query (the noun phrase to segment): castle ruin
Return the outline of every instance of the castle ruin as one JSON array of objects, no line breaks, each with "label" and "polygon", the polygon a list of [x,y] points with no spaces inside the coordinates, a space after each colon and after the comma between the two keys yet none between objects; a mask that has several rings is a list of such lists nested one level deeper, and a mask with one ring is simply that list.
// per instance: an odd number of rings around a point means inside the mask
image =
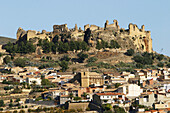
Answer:
[{"label": "castle ruin", "polygon": [[[17,34],[17,40],[24,39],[29,41],[31,39],[35,38],[35,37],[39,39],[46,39],[50,41],[52,41],[55,36],[59,36],[59,38],[61,38],[61,34],[67,35],[67,37],[69,37],[68,41],[71,40],[75,41],[79,41],[88,40],[87,43],[89,43],[90,46],[95,47],[96,42],[101,40],[108,41],[108,44],[110,40],[115,40],[120,44],[122,49],[127,49],[132,48],[136,50],[137,51],[149,52],[149,53],[153,51],[152,49],[152,45],[151,32],[149,31],[145,31],[145,27],[143,24],[139,29],[136,24],[129,23],[128,29],[120,28],[120,27],[117,20],[113,20],[113,22],[111,25],[107,19],[106,21],[103,28],[95,25],[90,25],[88,24],[84,26],[84,31],[79,28],[79,30],[76,23],[75,26],[75,27],[71,29],[70,30],[67,26],[67,24],[58,25],[54,25],[53,27],[53,31],[52,32],[48,32],[44,30],[41,31],[43,32],[39,32],[32,30],[30,30],[26,31],[21,28],[18,29]],[[91,32],[86,32],[89,31]],[[91,34],[86,34],[89,33]]]}]

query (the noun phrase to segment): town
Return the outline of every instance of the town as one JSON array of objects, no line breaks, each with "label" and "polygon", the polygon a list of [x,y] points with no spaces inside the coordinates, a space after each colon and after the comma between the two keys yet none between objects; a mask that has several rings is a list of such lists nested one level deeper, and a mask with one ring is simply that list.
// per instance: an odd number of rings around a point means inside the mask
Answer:
[{"label": "town", "polygon": [[136,24],[129,24],[129,29],[120,28],[117,20],[113,20],[113,24],[109,24],[108,19],[103,28],[93,25],[85,25],[83,30],[77,28],[77,23],[73,29],[67,29],[67,24],[59,25],[53,25],[53,32],[46,32],[44,29],[41,33],[36,31],[30,30],[26,31],[21,28],[18,29],[17,34],[17,40],[14,42],[8,42],[1,45],[0,64],[1,62],[0,73],[0,96],[0,111],[3,112],[21,113],[30,112],[50,112],[65,113],[69,112],[102,113],[164,113],[170,113],[170,57],[157,53],[152,48],[152,41],[150,31],[145,31],[145,27],[143,24],[140,30]]}]

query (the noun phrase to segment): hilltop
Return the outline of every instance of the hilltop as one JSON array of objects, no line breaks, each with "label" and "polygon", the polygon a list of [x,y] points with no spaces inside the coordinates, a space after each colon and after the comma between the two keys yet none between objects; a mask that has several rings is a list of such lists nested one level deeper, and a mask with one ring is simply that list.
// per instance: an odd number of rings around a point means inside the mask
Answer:
[{"label": "hilltop", "polygon": [[84,26],[84,30],[78,28],[76,23],[74,28],[69,29],[66,24],[53,26],[53,31],[49,32],[42,30],[42,32],[31,30],[25,31],[20,27],[17,32],[17,39],[16,43],[9,43],[4,45],[3,47],[11,56],[14,60],[21,57],[26,58],[27,64],[23,65],[36,66],[42,69],[43,68],[56,67],[62,71],[81,71],[86,70],[99,72],[112,71],[116,72],[129,71],[133,72],[134,69],[139,68],[150,68],[154,69],[165,66],[170,67],[169,57],[159,54],[153,51],[152,45],[151,32],[145,30],[145,26],[143,24],[140,29],[136,24],[129,23],[128,29],[120,28],[117,20],[113,20],[113,24],[109,24],[107,19],[103,28],[95,25],[90,25],[88,24]]},{"label": "hilltop", "polygon": [[[96,25],[84,25],[84,30],[83,30],[75,24],[75,27],[70,29],[67,26],[67,24],[59,25],[54,25],[53,27],[53,31],[51,32],[47,32],[46,30],[42,30],[42,32],[31,30],[26,31],[24,30],[20,27],[17,32],[17,40],[25,40],[30,41],[28,40],[33,40],[33,42],[36,42],[36,39],[41,40],[39,39],[43,40],[45,39],[49,41],[54,43],[59,42],[68,43],[71,41],[85,41],[90,47],[98,49],[105,48],[119,48],[113,44],[118,43],[120,46],[121,50],[126,50],[132,48],[136,51],[143,52],[149,52],[149,53],[153,52],[152,45],[151,32],[149,31],[145,31],[145,27],[143,24],[140,29],[136,24],[129,23],[131,24],[128,25],[128,29],[120,28],[120,27],[117,20],[113,20],[113,21],[112,25],[111,23],[110,25],[108,20],[105,21],[104,27],[100,27]],[[101,46],[101,43],[105,43],[104,47]]]}]

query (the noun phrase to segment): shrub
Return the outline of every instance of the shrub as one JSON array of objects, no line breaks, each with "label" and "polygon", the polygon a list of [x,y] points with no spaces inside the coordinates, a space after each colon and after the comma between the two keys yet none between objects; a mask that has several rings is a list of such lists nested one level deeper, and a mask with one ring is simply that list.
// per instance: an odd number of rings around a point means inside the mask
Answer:
[{"label": "shrub", "polygon": [[107,111],[112,109],[112,108],[111,104],[104,104],[102,105],[103,109]]},{"label": "shrub", "polygon": [[128,49],[126,53],[125,54],[129,56],[133,56],[134,52],[134,50],[132,49]]},{"label": "shrub", "polygon": [[83,110],[81,108],[76,110],[79,112],[82,112]]},{"label": "shrub", "polygon": [[3,111],[3,108],[0,108],[0,111]]},{"label": "shrub", "polygon": [[146,55],[143,56],[137,55],[133,57],[133,60],[137,63],[143,64],[144,65],[148,64],[149,65],[153,64],[153,60],[151,56],[150,55],[146,56],[148,55],[144,56]]},{"label": "shrub", "polygon": [[120,107],[116,106],[113,107],[115,112],[118,113],[126,113],[124,109]]},{"label": "shrub", "polygon": [[16,109],[15,111],[12,112],[14,113],[18,113]]},{"label": "shrub", "polygon": [[19,102],[20,100],[20,98],[17,98],[15,102]]},{"label": "shrub", "polygon": [[3,107],[4,105],[4,101],[2,100],[0,100],[0,107]]},{"label": "shrub", "polygon": [[95,57],[91,57],[86,61],[89,62],[93,62],[97,61],[97,58]]},{"label": "shrub", "polygon": [[76,112],[76,110],[75,109],[71,109],[68,111],[72,112]]},{"label": "shrub", "polygon": [[115,88],[118,88],[121,84],[120,83],[116,83],[115,86]]},{"label": "shrub", "polygon": [[68,66],[68,62],[64,60],[59,63],[59,64],[62,69],[61,68],[62,72],[65,72],[69,67]]},{"label": "shrub", "polygon": [[166,66],[169,68],[170,68],[170,64],[169,62]]},{"label": "shrub", "polygon": [[76,55],[79,57],[79,60],[82,64],[87,57],[88,59],[88,55],[83,53],[84,52],[81,52]]},{"label": "shrub", "polygon": [[88,107],[87,106],[86,111],[90,111],[90,108]]},{"label": "shrub", "polygon": [[160,62],[164,57],[164,55],[162,54],[158,55],[156,57]]},{"label": "shrub", "polygon": [[141,69],[142,68],[144,67],[143,64],[139,63],[138,64],[137,62],[136,67]]},{"label": "shrub", "polygon": [[16,66],[23,67],[25,67],[27,60],[28,59],[22,58],[18,58],[14,60],[15,67]]},{"label": "shrub", "polygon": [[13,107],[13,104],[11,103],[10,102],[9,107]]},{"label": "shrub", "polygon": [[25,113],[25,111],[24,110],[20,110],[19,113]]},{"label": "shrub", "polygon": [[74,100],[81,100],[81,97],[74,97]]},{"label": "shrub", "polygon": [[3,59],[3,60],[5,64],[7,64],[11,61],[11,57],[7,56]]},{"label": "shrub", "polygon": [[64,61],[62,60],[67,61],[69,62],[71,58],[70,59],[68,55],[65,55],[59,60]]},{"label": "shrub", "polygon": [[164,67],[164,63],[160,62],[156,65],[159,67]]}]

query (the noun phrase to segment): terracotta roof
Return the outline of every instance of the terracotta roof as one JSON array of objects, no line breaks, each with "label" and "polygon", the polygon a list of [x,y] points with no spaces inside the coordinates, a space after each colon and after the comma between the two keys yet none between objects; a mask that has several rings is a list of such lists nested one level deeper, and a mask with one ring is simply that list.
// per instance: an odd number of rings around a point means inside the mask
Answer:
[{"label": "terracotta roof", "polygon": [[145,92],[141,94],[148,94],[149,95],[153,93],[154,92]]},{"label": "terracotta roof", "polygon": [[149,110],[152,112],[157,112],[157,110]]},{"label": "terracotta roof", "polygon": [[69,95],[61,95],[61,97],[69,97]]},{"label": "terracotta roof", "polygon": [[145,113],[150,113],[150,111],[145,111]]},{"label": "terracotta roof", "polygon": [[115,93],[110,92],[106,93],[96,93],[96,95],[125,95],[122,93]]},{"label": "terracotta roof", "polygon": [[169,111],[170,111],[170,108],[165,108]]}]

